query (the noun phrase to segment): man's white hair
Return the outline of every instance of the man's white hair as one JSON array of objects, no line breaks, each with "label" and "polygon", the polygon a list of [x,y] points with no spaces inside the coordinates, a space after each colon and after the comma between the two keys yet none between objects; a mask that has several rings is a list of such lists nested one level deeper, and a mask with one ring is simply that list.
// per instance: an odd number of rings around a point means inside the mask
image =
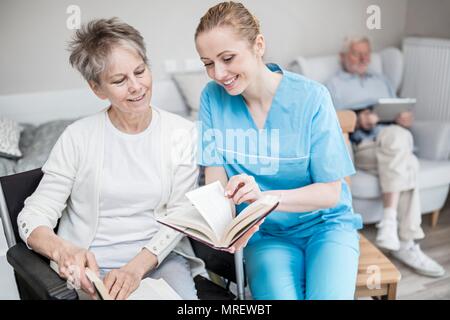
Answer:
[{"label": "man's white hair", "polygon": [[341,53],[345,53],[349,52],[350,49],[353,44],[356,43],[365,42],[369,44],[370,46],[370,39],[366,36],[352,36],[350,37],[346,37],[343,44],[341,51]]}]

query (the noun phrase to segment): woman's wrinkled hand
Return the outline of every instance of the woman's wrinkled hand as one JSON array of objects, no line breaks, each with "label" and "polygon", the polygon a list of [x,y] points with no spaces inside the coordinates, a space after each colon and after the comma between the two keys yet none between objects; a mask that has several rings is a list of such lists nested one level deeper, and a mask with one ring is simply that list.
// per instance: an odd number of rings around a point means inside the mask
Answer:
[{"label": "woman's wrinkled hand", "polygon": [[103,281],[112,299],[117,300],[124,300],[128,298],[130,294],[136,290],[139,286],[142,279],[142,277],[140,273],[126,266],[119,269],[115,269],[107,273]]},{"label": "woman's wrinkled hand", "polygon": [[93,284],[90,282],[85,273],[85,267],[89,268],[98,275],[99,273],[99,269],[94,254],[87,250],[66,242],[64,242],[55,253],[52,259],[58,264],[58,272],[60,276],[68,281],[71,286],[77,289],[81,289],[87,293],[93,298],[96,296]]}]

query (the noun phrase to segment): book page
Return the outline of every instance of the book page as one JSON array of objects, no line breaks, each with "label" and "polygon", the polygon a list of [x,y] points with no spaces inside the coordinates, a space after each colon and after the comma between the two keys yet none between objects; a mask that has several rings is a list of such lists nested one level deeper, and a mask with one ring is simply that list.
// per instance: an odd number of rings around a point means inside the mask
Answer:
[{"label": "book page", "polygon": [[[145,278],[140,283],[139,287],[132,293],[130,295],[127,300],[180,300],[182,299],[167,282],[163,278],[159,279]],[[90,269],[86,267],[85,272],[87,277],[93,284],[100,298],[104,300],[113,300],[109,294],[102,280]]]},{"label": "book page", "polygon": [[258,221],[258,217],[255,219],[249,219],[252,217],[246,217],[248,218],[242,221],[236,226],[230,230],[226,237],[222,242],[222,246],[227,248],[228,247],[237,239],[241,237],[244,233],[250,229],[252,225],[258,223],[254,221]]},{"label": "book page", "polygon": [[201,242],[212,247],[218,248],[221,247],[220,244],[220,240],[215,238],[213,242],[210,237],[211,236],[209,236],[205,234],[201,231],[197,229],[189,228],[183,229],[183,233],[190,237],[191,238],[199,242]]},{"label": "book page", "polygon": [[229,201],[225,196],[225,192],[220,182],[216,180],[216,182],[209,184],[187,193],[186,196],[196,208],[206,221],[219,240],[223,235],[232,218],[232,213]]},{"label": "book page", "polygon": [[246,229],[253,222],[266,214],[271,210],[278,204],[280,197],[272,195],[267,195],[251,204],[242,211],[232,222],[226,230],[226,234],[222,240],[223,245],[228,246],[230,242],[240,235],[242,231]]},{"label": "book page", "polygon": [[238,215],[232,222],[229,226],[229,229],[226,230],[227,233],[235,226],[239,224],[242,220],[250,218],[251,220],[256,219],[259,215],[263,214],[272,207],[279,201],[280,197],[272,195],[265,195],[264,197],[256,201],[249,205],[241,212]]},{"label": "book page", "polygon": [[109,294],[103,282],[91,269],[87,268],[85,268],[85,272],[86,276],[92,283],[99,297],[100,298],[104,300],[113,300]]},{"label": "book page", "polygon": [[177,229],[181,230],[181,229],[188,233],[188,231],[197,230],[196,234],[199,232],[203,234],[202,240],[215,244],[219,241],[219,240],[211,229],[208,224],[201,215],[196,208],[192,207],[192,210],[187,211],[168,216],[163,218],[158,219],[161,223],[172,226]]},{"label": "book page", "polygon": [[139,288],[132,293],[130,295],[127,300],[183,300],[175,291],[163,278],[158,279],[146,278],[141,281]]}]

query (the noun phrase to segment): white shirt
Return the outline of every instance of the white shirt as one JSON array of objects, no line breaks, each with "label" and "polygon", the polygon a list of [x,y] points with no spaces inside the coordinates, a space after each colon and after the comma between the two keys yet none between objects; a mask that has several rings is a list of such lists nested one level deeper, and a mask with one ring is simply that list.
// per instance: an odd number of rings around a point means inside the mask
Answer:
[{"label": "white shirt", "polygon": [[154,217],[154,211],[161,199],[161,169],[160,158],[155,156],[160,149],[160,121],[158,112],[154,110],[150,124],[143,132],[136,134],[128,134],[120,131],[112,123],[106,112],[106,117],[104,155],[103,169],[101,174],[98,228],[90,248],[94,254],[100,269],[109,269],[120,268],[136,256],[160,228]]},{"label": "white shirt", "polygon": [[[100,112],[76,121],[67,127],[54,146],[47,161],[42,169],[44,175],[36,191],[25,201],[25,205],[18,217],[19,234],[26,244],[30,234],[39,226],[46,226],[52,229],[59,223],[57,235],[78,247],[89,249],[96,234],[100,212],[100,189],[104,158],[104,145],[107,108]],[[194,124],[178,116],[157,108],[152,108],[159,111],[161,129],[158,153],[152,156],[160,158],[162,183],[162,199],[153,212],[158,219],[173,214],[192,206],[184,194],[197,187],[198,168],[196,164],[196,129]],[[187,258],[190,264],[193,276],[206,273],[203,262],[195,257],[189,240],[180,233],[170,228],[160,225],[159,230],[144,247],[157,257],[159,265],[173,251]],[[52,261],[50,266],[57,271],[57,264]]]}]

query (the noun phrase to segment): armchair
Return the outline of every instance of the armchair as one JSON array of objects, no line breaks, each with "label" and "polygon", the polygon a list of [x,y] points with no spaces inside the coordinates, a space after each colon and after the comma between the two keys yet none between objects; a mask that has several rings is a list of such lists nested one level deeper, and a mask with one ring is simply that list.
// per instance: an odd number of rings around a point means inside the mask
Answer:
[{"label": "armchair", "polygon": [[[417,150],[417,155],[420,163],[419,184],[422,214],[431,213],[431,222],[433,226],[437,223],[439,212],[445,203],[449,191],[450,179],[450,135],[450,123],[423,121],[415,121],[411,130]],[[362,215],[364,223],[375,223],[381,220],[383,213],[382,195],[378,178],[362,170],[357,170],[356,174],[351,177],[354,210]],[[324,83],[335,73],[339,70],[340,66],[339,56],[335,55],[315,57],[308,58],[299,57],[291,63],[289,69],[319,82]],[[403,71],[403,54],[396,48],[387,48],[377,53],[373,53],[369,69],[375,72],[383,74],[388,78],[398,92],[402,83]]]}]

